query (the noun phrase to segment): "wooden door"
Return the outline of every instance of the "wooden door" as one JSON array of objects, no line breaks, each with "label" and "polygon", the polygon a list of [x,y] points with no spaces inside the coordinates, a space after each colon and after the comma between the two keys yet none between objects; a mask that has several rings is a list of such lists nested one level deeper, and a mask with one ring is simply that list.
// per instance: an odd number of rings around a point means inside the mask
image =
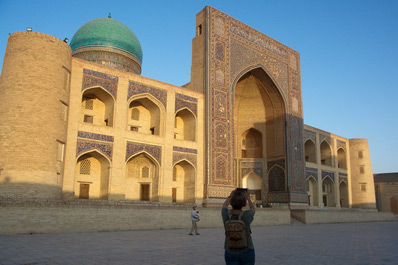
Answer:
[{"label": "wooden door", "polygon": [[89,199],[89,186],[91,185],[87,184],[80,184],[79,200],[80,199]]},{"label": "wooden door", "polygon": [[141,184],[141,200],[144,201],[149,201],[150,197],[149,195],[150,185],[148,184]]},{"label": "wooden door", "polygon": [[172,188],[172,202],[176,202],[177,200],[177,188]]}]

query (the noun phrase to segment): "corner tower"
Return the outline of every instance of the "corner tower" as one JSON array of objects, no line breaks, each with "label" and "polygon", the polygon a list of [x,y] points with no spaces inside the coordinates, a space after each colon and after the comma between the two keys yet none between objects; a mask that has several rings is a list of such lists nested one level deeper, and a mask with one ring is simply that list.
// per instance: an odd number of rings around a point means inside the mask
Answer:
[{"label": "corner tower", "polygon": [[88,22],[81,27],[74,35],[71,41],[70,45],[72,49],[72,55],[75,57],[90,61],[110,67],[138,74],[141,74],[141,68],[143,55],[141,46],[135,34],[125,25],[109,16],[108,18],[99,18]]},{"label": "corner tower", "polygon": [[69,102],[69,88],[71,65],[71,49],[64,41],[46,34],[28,31],[23,31],[10,34],[4,60],[2,75],[0,79],[0,172],[1,176],[0,189],[0,198],[16,200],[32,199],[61,199],[61,191],[63,168],[64,147],[66,142],[67,126],[67,117]]}]

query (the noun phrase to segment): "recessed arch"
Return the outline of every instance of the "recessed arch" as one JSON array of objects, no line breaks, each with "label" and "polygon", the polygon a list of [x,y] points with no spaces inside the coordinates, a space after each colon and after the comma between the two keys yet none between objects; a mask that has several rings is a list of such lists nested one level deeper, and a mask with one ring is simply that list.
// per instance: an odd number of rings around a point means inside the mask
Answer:
[{"label": "recessed arch", "polygon": [[158,201],[159,197],[158,188],[159,190],[159,165],[157,161],[151,155],[144,151],[135,154],[129,157],[126,162],[125,194],[127,200],[152,201]]},{"label": "recessed arch", "polygon": [[276,165],[272,167],[271,168],[268,173],[268,182],[269,190],[270,192],[277,191],[286,191],[286,185],[285,172],[283,168],[277,165]]},{"label": "recessed arch", "polygon": [[310,206],[317,206],[319,205],[318,198],[318,183],[316,179],[312,175],[308,177],[306,183],[306,188],[309,200],[308,201]]},{"label": "recessed arch", "polygon": [[86,199],[108,199],[109,180],[109,176],[110,162],[108,158],[99,152],[95,150],[91,150],[82,154],[77,157],[76,162],[75,172],[74,193],[77,198]]},{"label": "recessed arch", "polygon": [[253,128],[250,128],[241,134],[242,158],[263,158],[263,154],[262,151],[263,147],[262,140],[262,136],[261,132]]},{"label": "recessed arch", "polygon": [[321,158],[321,164],[323,165],[332,166],[332,153],[330,145],[328,142],[329,141],[323,140],[320,146]]},{"label": "recessed arch", "polygon": [[344,149],[343,148],[339,148],[337,151],[338,167],[338,168],[347,169],[347,162],[346,153]]},{"label": "recessed arch", "polygon": [[343,208],[347,208],[349,207],[348,190],[348,185],[345,180],[341,180],[339,185],[340,201],[340,206]]},{"label": "recessed arch", "polygon": [[335,199],[335,195],[334,182],[332,178],[328,175],[322,179],[322,188],[323,202],[324,206],[330,207],[334,207],[336,206]]},{"label": "recessed arch", "polygon": [[82,90],[81,112],[82,118],[81,117],[82,122],[91,124],[98,125],[113,127],[114,119],[114,108],[115,100],[114,96],[105,89],[99,86],[91,87]]},{"label": "recessed arch", "polygon": [[[151,95],[146,93],[147,94],[142,94],[133,96],[127,101],[128,107],[127,123],[129,130],[145,134],[162,135],[163,129],[163,123],[164,119],[165,111],[163,104],[156,98]],[[135,114],[139,112],[139,115]]]},{"label": "recessed arch", "polygon": [[183,109],[178,110],[175,115],[174,134],[174,138],[177,139],[185,140],[190,141],[195,141],[196,139],[196,119],[194,114],[190,109],[186,108],[181,108]]},{"label": "recessed arch", "polygon": [[196,171],[193,165],[188,161],[184,159],[174,164],[173,169],[173,177],[172,188],[175,189],[175,202],[194,203],[196,194]]},{"label": "recessed arch", "polygon": [[306,162],[316,163],[316,152],[315,143],[311,140],[313,139],[307,139],[305,142],[305,158]]}]

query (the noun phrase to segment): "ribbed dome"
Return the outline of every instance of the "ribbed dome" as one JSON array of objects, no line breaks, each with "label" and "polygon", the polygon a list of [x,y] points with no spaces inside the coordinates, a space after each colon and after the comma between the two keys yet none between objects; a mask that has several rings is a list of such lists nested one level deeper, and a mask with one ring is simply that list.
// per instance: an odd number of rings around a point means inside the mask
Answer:
[{"label": "ribbed dome", "polygon": [[[126,54],[135,58],[136,63],[141,67],[143,55],[141,46],[135,34],[124,24],[112,18],[99,18],[88,22],[81,27],[74,35],[70,43],[74,55],[78,54],[78,57],[92,61],[93,55],[88,59],[83,57],[80,53],[89,51],[91,54],[95,51],[102,52],[102,51],[113,52],[120,54]],[[120,58],[117,63],[120,63]]]}]

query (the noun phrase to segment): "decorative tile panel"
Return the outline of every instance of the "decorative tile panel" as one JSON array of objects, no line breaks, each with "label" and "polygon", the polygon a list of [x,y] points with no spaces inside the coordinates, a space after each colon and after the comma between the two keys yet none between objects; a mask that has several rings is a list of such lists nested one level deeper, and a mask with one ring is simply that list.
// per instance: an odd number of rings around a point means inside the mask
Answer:
[{"label": "decorative tile panel", "polygon": [[83,75],[82,90],[91,87],[99,86],[103,88],[109,92],[116,99],[117,95],[118,81],[118,77],[103,73],[94,71],[93,70],[83,69]]},{"label": "decorative tile panel", "polygon": [[88,132],[80,131],[78,131],[78,137],[80,138],[84,138],[88,139],[101,141],[112,142],[114,141],[114,137],[112,136],[105,135],[92,133]]},{"label": "decorative tile panel", "polygon": [[109,158],[110,161],[112,161],[113,147],[113,145],[111,144],[102,143],[93,141],[86,140],[82,140],[78,139],[77,144],[76,157],[79,157],[80,155],[89,151],[97,151],[102,154]]},{"label": "decorative tile panel", "polygon": [[186,153],[197,154],[197,150],[196,149],[192,149],[183,147],[173,146],[173,151],[182,152]]},{"label": "decorative tile panel", "polygon": [[322,172],[322,180],[324,180],[328,175],[334,182],[335,180],[334,174],[333,172],[323,171]]},{"label": "decorative tile panel", "polygon": [[337,149],[342,148],[345,152],[347,150],[346,147],[346,142],[342,141],[337,139],[336,143],[337,141]]},{"label": "decorative tile panel", "polygon": [[133,142],[127,142],[126,149],[126,161],[132,156],[139,153],[144,152],[148,153],[149,154],[161,165],[161,161],[162,147],[160,146],[151,145]]},{"label": "decorative tile panel", "polygon": [[183,160],[187,160],[188,161],[196,168],[197,166],[197,157],[196,155],[186,154],[188,153],[183,153],[173,152],[173,165],[174,165],[179,162]]},{"label": "decorative tile panel", "polygon": [[196,117],[197,115],[197,101],[199,101],[195,98],[187,96],[182,94],[176,93],[175,96],[176,96],[175,105],[175,112],[177,112],[182,109],[184,108],[188,108]]},{"label": "decorative tile panel", "polygon": [[127,100],[129,100],[132,96],[142,94],[149,94],[153,96],[161,102],[166,109],[167,103],[167,91],[162,89],[152,87],[142,84],[137,83],[130,80],[129,84]]}]

